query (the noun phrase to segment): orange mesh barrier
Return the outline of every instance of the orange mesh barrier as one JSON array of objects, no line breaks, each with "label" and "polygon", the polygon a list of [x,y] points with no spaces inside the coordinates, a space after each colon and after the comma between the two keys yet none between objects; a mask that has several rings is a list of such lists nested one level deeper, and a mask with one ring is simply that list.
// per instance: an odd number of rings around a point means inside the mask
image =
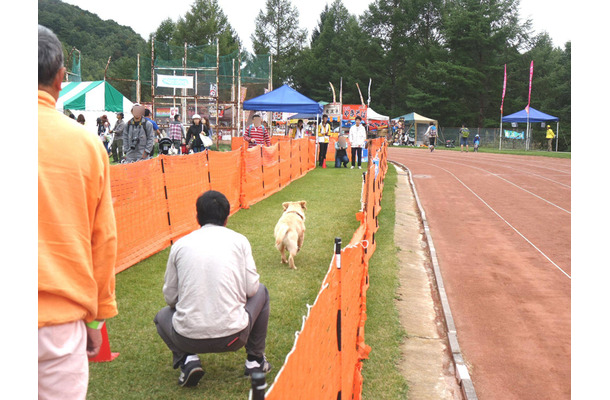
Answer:
[{"label": "orange mesh barrier", "polygon": [[252,148],[243,150],[243,161],[244,167],[243,171],[242,192],[242,199],[241,201],[242,207],[247,208],[254,204],[262,199],[264,195],[263,188],[263,171],[261,145]]},{"label": "orange mesh barrier", "polygon": [[292,176],[291,166],[292,158],[292,146],[290,142],[279,142],[278,145],[279,163],[280,187],[285,187],[290,183]]},{"label": "orange mesh barrier", "polygon": [[270,147],[261,147],[262,152],[263,170],[263,192],[265,198],[279,191],[280,187],[278,156],[278,143]]},{"label": "orange mesh barrier", "polygon": [[363,185],[362,200],[365,208],[355,215],[361,223],[348,244],[340,253],[340,258],[335,254],[314,305],[310,308],[295,342],[273,384],[266,395],[266,399],[361,399],[363,379],[361,374],[362,360],[367,358],[371,348],[364,343],[364,330],[366,318],[366,293],[369,285],[368,262],[376,247],[374,235],[378,228],[377,217],[379,210],[384,177],[387,170],[387,143],[382,139],[375,139],[369,146],[371,158]]},{"label": "orange mesh barrier", "polygon": [[[111,186],[118,232],[118,255],[115,269],[117,273],[169,246],[174,241],[197,228],[195,205],[198,196],[210,189],[222,192],[230,202],[232,215],[241,208],[246,208],[278,191],[313,168],[313,148],[307,139],[294,140],[277,136],[274,146],[249,148],[239,145],[236,150],[229,152],[208,151],[189,155],[162,155],[153,159],[130,164],[111,165]],[[232,146],[243,142],[243,138],[233,138]]]},{"label": "orange mesh barrier", "polygon": [[[315,141],[309,139],[289,140],[278,138],[273,146],[248,149],[244,146],[237,146],[237,150],[225,153],[209,152],[178,156],[162,155],[154,159],[131,164],[111,166],[111,186],[118,233],[118,254],[116,273],[171,245],[172,241],[197,228],[195,205],[197,197],[208,189],[219,190],[228,197],[232,213],[270,195],[315,167]],[[364,329],[366,318],[366,294],[368,287],[368,261],[376,249],[375,236],[385,173],[387,169],[387,143],[381,139],[370,141],[368,168],[362,191],[363,210],[355,215],[361,223],[347,246],[340,252],[341,257],[334,256],[315,303],[311,307],[294,345],[266,397],[272,399],[336,399],[340,393],[343,399],[360,399],[362,387],[362,360],[367,358],[371,348],[364,343]]]},{"label": "orange mesh barrier", "polygon": [[172,235],[171,239],[174,241],[197,228],[198,226],[196,218],[195,204],[199,195],[210,189],[209,168],[209,164],[205,153],[197,153],[192,155],[168,156],[162,156],[158,158],[162,161],[162,168],[161,172],[165,179],[165,191],[167,194],[167,200],[170,211],[169,222]]},{"label": "orange mesh barrier", "polygon": [[116,271],[119,272],[159,251],[170,244],[170,232],[168,222],[168,206],[164,193],[164,185],[160,158],[154,159],[127,165],[115,165],[110,167],[111,175],[111,188],[118,235],[118,246]]}]

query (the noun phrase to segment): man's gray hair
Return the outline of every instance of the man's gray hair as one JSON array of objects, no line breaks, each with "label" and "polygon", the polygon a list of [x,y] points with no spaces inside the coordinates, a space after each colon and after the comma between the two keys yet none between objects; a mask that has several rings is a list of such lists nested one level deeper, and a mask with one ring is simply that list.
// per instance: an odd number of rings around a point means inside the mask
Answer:
[{"label": "man's gray hair", "polygon": [[53,32],[49,29],[41,25],[38,25],[38,85],[51,85],[58,71],[63,67],[64,59],[63,48],[61,43]]}]

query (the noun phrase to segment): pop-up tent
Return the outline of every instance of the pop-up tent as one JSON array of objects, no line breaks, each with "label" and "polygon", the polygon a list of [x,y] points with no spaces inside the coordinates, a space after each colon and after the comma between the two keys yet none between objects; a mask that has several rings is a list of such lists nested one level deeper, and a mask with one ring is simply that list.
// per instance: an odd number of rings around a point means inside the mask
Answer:
[{"label": "pop-up tent", "polygon": [[407,125],[404,129],[408,129],[409,124],[414,126],[415,134],[415,142],[418,144],[423,144],[424,135],[430,124],[430,123],[434,122],[438,129],[438,121],[436,120],[425,117],[414,112],[399,117],[393,118],[392,121],[399,121],[402,117]]},{"label": "pop-up tent", "polygon": [[[248,110],[297,113],[317,114],[316,116],[323,114],[323,106],[317,102],[300,93],[286,85],[284,85],[270,92],[246,101],[243,104],[243,109]],[[242,127],[245,133],[245,120]]]},{"label": "pop-up tent", "polygon": [[[528,123],[526,131],[526,149],[529,149],[529,145],[531,137],[530,129],[530,125],[533,121],[534,123],[551,122],[557,122],[556,132],[558,138],[559,128],[559,118],[542,112],[530,107],[529,108],[529,114],[527,108],[518,112],[502,117],[502,122],[515,123]],[[500,140],[500,150],[501,148],[501,141],[503,136],[501,131]],[[557,152],[558,139],[556,142],[556,150]]]},{"label": "pop-up tent", "polygon": [[369,127],[369,131],[374,131],[380,129],[388,128],[390,117],[382,115],[374,111],[372,108],[368,107],[367,110],[367,120]]},{"label": "pop-up tent", "polygon": [[134,104],[106,81],[90,81],[88,82],[63,82],[59,97],[56,103],[56,109],[60,111],[69,110],[76,116],[82,113],[86,121],[85,127],[92,132],[97,132],[96,125],[96,119],[102,115],[106,115],[112,127],[116,121],[116,113],[121,112],[125,114],[125,122],[131,118],[131,109]]},{"label": "pop-up tent", "polygon": [[263,95],[248,100],[243,103],[243,110],[249,110],[298,113],[322,114],[323,106],[286,85],[283,86]]}]

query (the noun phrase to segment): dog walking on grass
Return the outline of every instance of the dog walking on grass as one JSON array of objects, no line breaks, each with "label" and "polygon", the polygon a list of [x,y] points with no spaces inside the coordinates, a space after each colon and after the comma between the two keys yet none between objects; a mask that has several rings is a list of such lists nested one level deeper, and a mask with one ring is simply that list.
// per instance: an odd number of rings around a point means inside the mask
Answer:
[{"label": "dog walking on grass", "polygon": [[[296,202],[285,202],[282,204],[284,211],[274,229],[275,243],[276,248],[280,251],[282,263],[289,263],[291,269],[297,269],[294,262],[294,258],[301,248],[303,244],[305,231],[305,221],[306,201],[298,201]],[[286,258],[285,251],[288,251],[288,261]]]}]

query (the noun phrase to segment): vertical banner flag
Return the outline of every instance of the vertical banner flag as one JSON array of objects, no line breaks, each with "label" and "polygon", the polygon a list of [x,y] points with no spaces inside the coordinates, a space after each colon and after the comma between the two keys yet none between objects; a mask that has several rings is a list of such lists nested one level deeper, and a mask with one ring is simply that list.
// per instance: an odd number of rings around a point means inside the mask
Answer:
[{"label": "vertical banner flag", "polygon": [[358,82],[356,82],[356,83],[360,97],[361,101],[361,103],[364,107],[365,104],[363,98]]},{"label": "vertical banner flag", "polygon": [[530,70],[529,85],[528,104],[526,108],[527,113],[529,114],[529,110],[530,106],[531,98],[532,80],[533,76],[534,63],[533,60],[531,61]]},{"label": "vertical banner flag", "polygon": [[329,83],[332,90],[333,96],[333,103],[337,102],[336,101],[336,99],[335,90],[333,85],[330,81]]},{"label": "vertical banner flag", "polygon": [[506,90],[507,84],[507,67],[505,63],[504,75],[504,79],[502,96],[501,109],[501,114],[503,114],[503,105],[505,97]]},{"label": "vertical banner flag", "polygon": [[340,85],[340,90],[339,99],[339,103],[342,104],[342,78],[341,76]]},{"label": "vertical banner flag", "polygon": [[370,106],[371,96],[370,92],[371,90],[372,77],[371,79],[370,77],[368,88],[368,96],[367,105]]}]

